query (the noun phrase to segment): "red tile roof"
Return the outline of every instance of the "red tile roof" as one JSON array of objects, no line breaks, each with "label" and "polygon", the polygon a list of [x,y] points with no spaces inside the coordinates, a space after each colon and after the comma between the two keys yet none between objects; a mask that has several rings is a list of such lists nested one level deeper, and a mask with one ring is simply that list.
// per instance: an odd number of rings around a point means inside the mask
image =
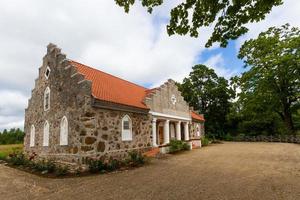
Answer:
[{"label": "red tile roof", "polygon": [[[78,72],[84,75],[86,79],[92,81],[92,96],[97,99],[124,105],[140,108],[150,110],[143,102],[146,95],[156,90],[158,88],[148,89],[146,88],[125,80],[93,68],[75,61],[70,60],[71,64],[77,68]],[[204,121],[204,117],[192,111],[191,116],[192,118],[200,121]]]},{"label": "red tile roof", "polygon": [[195,119],[201,121],[205,121],[204,117],[201,115],[200,115],[193,111],[191,111],[191,115],[192,119]]},{"label": "red tile roof", "polygon": [[75,61],[70,61],[72,65],[76,67],[79,73],[83,74],[85,77],[85,79],[92,81],[92,95],[97,99],[115,103],[131,106],[144,109],[149,109],[143,102],[148,89],[138,85],[122,79],[98,70],[82,64]]}]

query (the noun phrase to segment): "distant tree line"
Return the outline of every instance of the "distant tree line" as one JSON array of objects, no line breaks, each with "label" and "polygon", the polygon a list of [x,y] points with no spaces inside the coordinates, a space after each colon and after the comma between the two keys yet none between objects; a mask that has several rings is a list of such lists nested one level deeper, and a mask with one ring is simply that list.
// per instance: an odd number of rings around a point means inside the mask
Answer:
[{"label": "distant tree line", "polygon": [[269,135],[293,135],[300,134],[300,30],[287,24],[278,28],[274,27],[269,28],[266,32],[261,32],[257,39],[252,39],[245,42],[240,49],[238,57],[244,61],[245,67],[250,69],[239,76],[232,77],[229,81],[222,77],[220,77],[211,69],[203,65],[195,65],[190,75],[184,79],[183,83],[178,85],[185,99],[197,111],[203,114],[206,118],[205,125],[207,135],[221,139],[230,136],[244,135],[248,136]]},{"label": "distant tree line", "polygon": [[9,130],[4,129],[2,133],[0,131],[0,145],[7,144],[16,144],[23,143],[25,134],[24,133],[23,131],[18,128],[17,129],[13,128],[8,131]]}]

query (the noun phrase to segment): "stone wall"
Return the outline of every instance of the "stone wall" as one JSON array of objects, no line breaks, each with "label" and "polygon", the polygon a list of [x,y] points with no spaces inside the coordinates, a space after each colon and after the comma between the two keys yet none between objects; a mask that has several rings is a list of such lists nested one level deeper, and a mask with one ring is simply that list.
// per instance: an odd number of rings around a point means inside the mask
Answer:
[{"label": "stone wall", "polygon": [[296,143],[300,144],[300,136],[289,135],[267,136],[262,135],[260,136],[242,136],[232,137],[231,140],[234,141],[254,142],[275,142],[292,143]]},{"label": "stone wall", "polygon": [[[54,159],[63,162],[79,164],[83,163],[87,157],[122,157],[126,156],[127,152],[134,149],[143,151],[150,147],[151,143],[151,116],[147,114],[139,114],[132,112],[128,112],[116,111],[92,107],[91,82],[84,79],[83,75],[77,72],[76,68],[70,64],[65,55],[61,53],[61,50],[54,45],[50,44],[47,48],[47,53],[44,57],[42,66],[39,69],[39,77],[36,79],[34,88],[31,97],[28,102],[28,106],[25,112],[25,127],[24,152],[28,155],[35,153],[41,158]],[[129,142],[125,142],[121,141],[121,120],[125,114],[129,115],[132,121],[133,135],[133,140]],[[61,120],[65,115],[68,120],[68,145],[60,146],[60,124]],[[43,147],[43,130],[46,120],[50,123],[49,147]],[[50,109],[44,112],[44,91],[48,86],[50,89]],[[31,125],[35,125],[35,146],[30,148],[30,133]],[[44,75],[48,65],[51,70],[48,80]]]}]

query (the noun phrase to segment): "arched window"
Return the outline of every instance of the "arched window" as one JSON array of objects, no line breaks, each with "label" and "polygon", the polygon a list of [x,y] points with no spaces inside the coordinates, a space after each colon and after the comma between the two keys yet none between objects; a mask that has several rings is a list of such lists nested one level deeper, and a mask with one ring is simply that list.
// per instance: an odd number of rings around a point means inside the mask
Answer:
[{"label": "arched window", "polygon": [[51,88],[47,87],[44,93],[44,110],[46,111],[50,109],[50,89]]},{"label": "arched window", "polygon": [[129,116],[127,115],[125,115],[122,120],[122,140],[125,141],[131,141],[132,139],[132,122]]},{"label": "arched window", "polygon": [[60,124],[60,145],[68,145],[68,122],[66,116],[64,116],[61,121]]},{"label": "arched window", "polygon": [[43,138],[43,146],[49,146],[49,124],[47,120],[44,125]]},{"label": "arched window", "polygon": [[30,135],[30,147],[34,147],[35,145],[35,126],[33,125],[31,126]]},{"label": "arched window", "polygon": [[197,124],[196,128],[196,132],[197,136],[200,136],[201,134],[201,130],[198,124]]}]

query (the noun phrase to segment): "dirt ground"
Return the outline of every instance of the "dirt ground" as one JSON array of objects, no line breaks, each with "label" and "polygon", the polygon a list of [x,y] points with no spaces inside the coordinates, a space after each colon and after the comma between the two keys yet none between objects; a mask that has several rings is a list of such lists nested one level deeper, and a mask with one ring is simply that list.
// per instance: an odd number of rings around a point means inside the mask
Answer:
[{"label": "dirt ground", "polygon": [[210,199],[214,200],[221,199],[259,199],[266,200],[270,199],[274,200],[281,199],[287,200],[291,199],[295,200],[300,198],[300,145],[293,144],[271,143],[225,143],[207,147],[197,150],[186,152],[178,155],[170,156],[167,158],[153,161],[147,166],[132,170],[117,173],[76,178],[56,179],[43,178],[1,165],[0,166],[0,200],[21,199],[73,199],[176,199]]}]

